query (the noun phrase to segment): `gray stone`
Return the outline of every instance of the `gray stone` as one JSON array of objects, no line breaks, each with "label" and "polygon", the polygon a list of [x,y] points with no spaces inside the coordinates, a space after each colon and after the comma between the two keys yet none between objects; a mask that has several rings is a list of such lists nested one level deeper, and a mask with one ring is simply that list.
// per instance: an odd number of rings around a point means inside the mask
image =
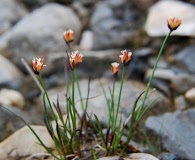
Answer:
[{"label": "gray stone", "polygon": [[[170,80],[174,79],[175,75],[176,74],[172,71],[168,69],[165,69],[157,68],[154,75],[154,78],[158,78],[163,80],[167,80],[172,81]],[[153,69],[148,69],[150,70],[147,70],[145,77],[147,79],[149,79],[150,75],[151,76]]]},{"label": "gray stone", "polygon": [[15,90],[7,89],[4,88],[0,90],[0,105],[5,105],[18,107],[19,109],[23,109],[25,104],[25,101],[23,95],[19,92]]},{"label": "gray stone", "polygon": [[3,105],[3,107],[1,106],[0,109],[0,141],[4,140],[6,138],[16,131],[17,130],[24,126],[24,124],[19,118],[9,111],[4,108],[2,108],[5,107],[11,110],[15,113],[19,115],[23,118],[24,118],[27,123],[30,124],[43,124],[42,119],[42,115],[37,111],[36,107],[29,109],[29,107],[27,111],[18,109],[18,108],[7,105]]},{"label": "gray stone", "polygon": [[193,74],[175,74],[175,75],[171,81],[171,85],[170,83],[171,88],[175,90],[177,92],[181,94],[185,93],[188,90],[195,86],[195,75]]},{"label": "gray stone", "polygon": [[144,79],[145,74],[148,67],[146,62],[142,60],[141,59],[141,58],[136,56],[136,53],[135,56],[133,51],[133,58],[130,63],[127,67],[127,69],[126,73],[128,76],[128,78],[133,79]]},{"label": "gray stone", "polygon": [[[78,68],[77,69],[79,77],[88,79],[90,75],[93,78],[97,78],[102,77],[105,71],[109,70],[109,74],[111,65],[112,62],[117,60],[120,53],[120,50],[116,49],[111,49],[109,50],[101,50],[97,51],[85,50],[81,50],[80,53],[84,56],[83,61],[86,63],[82,63],[80,67]],[[63,78],[62,80],[64,81],[64,65],[67,61],[67,57],[65,54],[65,52],[58,52],[56,53],[49,53],[46,59],[45,58],[46,64],[48,66],[45,67],[43,71],[49,73],[56,74],[60,72],[62,75],[61,77]],[[58,75],[57,78],[60,78]],[[111,77],[112,77],[111,73],[110,76]]]},{"label": "gray stone", "polygon": [[163,152],[158,156],[159,160],[177,160],[177,156],[172,153],[167,152]]},{"label": "gray stone", "polygon": [[152,81],[152,87],[153,87],[160,91],[168,97],[172,97],[172,93],[170,87],[169,88],[169,83],[166,82],[166,81],[159,79],[154,78]]},{"label": "gray stone", "polygon": [[7,44],[7,47],[10,51],[11,57],[16,64],[21,65],[20,59],[23,58],[27,60],[27,63],[31,61],[33,57],[41,56],[42,58],[45,54],[58,51],[66,51],[66,45],[63,38],[63,32],[68,29],[72,29],[75,33],[75,43],[77,43],[79,39],[81,32],[81,24],[79,19],[72,9],[55,3],[50,3],[36,10],[18,22],[13,28],[13,29],[1,38],[0,43],[4,48]]},{"label": "gray stone", "polygon": [[153,52],[151,48],[143,48],[135,50],[133,54],[135,55],[133,56],[137,56],[143,58],[151,56]]},{"label": "gray stone", "polygon": [[195,45],[191,46],[190,46],[182,50],[175,56],[175,60],[173,61],[175,62],[177,66],[182,67],[180,68],[185,69],[189,72],[193,74],[195,74],[195,63],[194,65],[195,59]]},{"label": "gray stone", "polygon": [[163,1],[159,1],[152,6],[149,10],[148,16],[146,21],[145,28],[146,31],[149,36],[166,36],[169,31],[169,30],[167,26],[167,20],[170,16],[174,16],[181,19],[182,20],[182,24],[181,25],[177,30],[172,33],[172,35],[186,36],[195,37],[195,21],[192,19],[194,19],[195,11],[195,7],[192,5],[181,1],[177,1],[171,0],[173,1],[167,0],[161,0]]},{"label": "gray stone", "polygon": [[[158,63],[158,68],[165,69],[170,69],[169,65],[166,59],[162,56],[161,57]],[[148,65],[153,67],[155,65],[157,57],[157,54],[156,57],[150,57],[148,61]],[[170,72],[172,71],[167,71]]]},{"label": "gray stone", "polygon": [[[42,146],[30,129],[26,126],[25,126],[19,130],[9,137],[2,142],[0,144],[0,156],[1,154],[0,160],[10,159],[19,156],[23,157],[26,156],[32,155],[38,153],[38,154],[43,153],[47,153],[43,146]],[[48,147],[54,148],[54,143],[47,131],[47,128],[44,126],[32,126],[34,125],[31,126],[35,132],[39,137],[44,144]]]},{"label": "gray stone", "polygon": [[1,10],[0,19],[0,35],[8,30],[16,23],[17,23],[18,20],[27,14],[27,10],[22,6],[23,5],[17,2],[19,1],[11,0],[1,0],[0,3],[0,12]]},{"label": "gray stone", "polygon": [[87,8],[83,6],[82,2],[80,1],[73,1],[72,5],[71,5],[76,12],[79,17],[79,18],[81,21],[82,25],[84,28],[88,28],[88,23],[90,15],[90,9]]},{"label": "gray stone", "polygon": [[23,76],[19,69],[12,63],[7,59],[1,55],[0,56],[0,65],[1,63],[0,71],[1,75],[0,82],[0,86],[2,87],[6,87],[16,89],[21,89],[23,82]]},{"label": "gray stone", "polygon": [[88,6],[86,7],[94,5],[97,1],[95,0],[75,0],[76,2],[79,1],[81,3],[82,3],[83,6]]},{"label": "gray stone", "polygon": [[121,1],[115,0],[110,0],[106,1],[110,6],[114,8],[115,7],[117,7],[125,5],[126,1],[124,0],[119,0]]},{"label": "gray stone", "polygon": [[146,121],[146,125],[145,123],[146,128],[154,131],[159,134],[162,138],[163,145],[165,149],[178,156],[179,157],[186,159],[194,159],[195,155],[195,127],[195,119],[194,117],[195,111],[194,107],[193,109],[189,109],[185,111],[177,111],[173,113],[166,113],[160,116],[156,117],[155,116],[149,117]]},{"label": "gray stone", "polygon": [[188,104],[185,99],[183,95],[181,95],[179,96],[174,99],[175,103],[175,108],[178,110],[182,110],[187,108],[188,106]]},{"label": "gray stone", "polygon": [[96,6],[95,10],[92,15],[90,22],[90,25],[94,32],[95,31],[100,30],[98,29],[99,23],[103,20],[104,20],[108,19],[113,18],[113,12],[111,8],[109,7],[110,6],[104,3],[98,3]]},{"label": "gray stone", "polygon": [[93,49],[96,50],[115,48],[120,48],[125,46],[128,42],[132,42],[132,38],[136,35],[137,31],[137,27],[133,16],[135,15],[132,8],[130,8],[130,3],[128,2],[111,0],[113,1],[104,1],[106,2],[101,1],[97,3],[94,7],[94,11],[93,11],[89,22],[90,28],[94,33],[93,44]]},{"label": "gray stone", "polygon": [[[106,30],[99,32],[94,32],[93,49],[96,50],[101,50],[115,48],[121,48],[125,46],[125,44],[132,42],[132,38],[129,37],[135,37],[136,32],[135,32],[131,30],[127,30],[115,29],[116,28],[112,29]],[[110,25],[106,22],[104,22],[104,26]],[[110,21],[112,21],[111,19]],[[121,27],[121,24],[120,25]]]},{"label": "gray stone", "polygon": [[91,50],[93,47],[93,38],[94,36],[92,31],[87,30],[83,32],[82,35],[80,43],[80,48],[83,50]]}]

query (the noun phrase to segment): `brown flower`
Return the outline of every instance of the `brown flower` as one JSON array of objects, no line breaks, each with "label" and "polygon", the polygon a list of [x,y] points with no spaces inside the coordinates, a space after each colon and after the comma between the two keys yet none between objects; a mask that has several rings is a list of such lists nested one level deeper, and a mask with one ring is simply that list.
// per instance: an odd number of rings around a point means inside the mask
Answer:
[{"label": "brown flower", "polygon": [[111,70],[114,78],[115,77],[116,78],[118,74],[119,68],[119,64],[120,63],[115,62],[111,63]]},{"label": "brown flower", "polygon": [[74,52],[74,54],[73,52],[69,58],[69,66],[71,71],[73,71],[73,69],[77,67],[82,63],[83,55],[78,52],[78,50]]},{"label": "brown flower", "polygon": [[132,53],[130,52],[125,51],[127,50],[122,50],[121,52],[121,56],[120,54],[119,59],[124,66],[128,65],[130,61],[132,58]]},{"label": "brown flower", "polygon": [[170,17],[167,19],[168,27],[171,31],[175,30],[180,26],[181,22],[181,20],[177,18],[173,17]]},{"label": "brown flower", "polygon": [[66,43],[70,43],[70,42],[74,41],[74,34],[73,30],[69,29],[70,30],[64,31],[63,35],[64,39],[66,42]]},{"label": "brown flower", "polygon": [[34,58],[32,61],[32,68],[35,74],[39,75],[39,73],[42,69],[45,65],[46,66],[45,64],[44,66],[44,60],[40,58]]}]

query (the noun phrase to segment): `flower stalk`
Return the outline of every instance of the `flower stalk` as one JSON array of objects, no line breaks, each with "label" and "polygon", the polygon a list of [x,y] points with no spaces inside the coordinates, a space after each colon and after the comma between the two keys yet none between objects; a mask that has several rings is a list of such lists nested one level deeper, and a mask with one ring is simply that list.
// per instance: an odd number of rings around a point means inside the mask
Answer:
[{"label": "flower stalk", "polygon": [[144,95],[143,100],[140,106],[139,107],[138,112],[136,116],[136,121],[140,121],[141,120],[140,117],[141,119],[141,114],[143,110],[143,108],[145,104],[150,88],[152,83],[152,81],[154,77],[155,72],[159,61],[163,52],[163,50],[168,39],[169,38],[172,31],[170,30],[166,37],[165,38],[163,42],[157,57],[153,70],[148,83],[147,82],[147,87],[145,92]]}]

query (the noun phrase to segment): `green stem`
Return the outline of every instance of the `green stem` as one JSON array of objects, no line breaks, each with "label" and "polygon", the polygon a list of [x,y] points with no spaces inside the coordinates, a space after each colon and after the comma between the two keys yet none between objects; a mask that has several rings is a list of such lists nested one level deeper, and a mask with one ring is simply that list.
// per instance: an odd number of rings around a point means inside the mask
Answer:
[{"label": "green stem", "polygon": [[57,124],[57,119],[56,114],[55,114],[50,100],[47,92],[46,86],[41,76],[42,75],[39,75],[39,79],[42,86],[44,90],[44,92],[46,96],[48,102],[51,110],[52,111],[52,115],[54,119],[56,122]]},{"label": "green stem", "polygon": [[114,130],[113,131],[115,130],[118,117],[118,115],[120,104],[122,92],[123,85],[124,81],[125,67],[123,64],[123,66],[122,75],[120,89],[119,94],[117,107],[116,111],[115,118],[114,122],[113,127]]},{"label": "green stem", "polygon": [[138,120],[141,114],[143,108],[145,104],[145,102],[147,98],[149,90],[151,86],[154,75],[159,61],[161,56],[166,43],[171,33],[171,31],[170,31],[165,38],[159,52],[157,57],[156,62],[153,69],[152,74],[150,77],[149,82],[148,82],[146,90],[144,96],[143,100],[139,108],[138,113],[136,117],[136,120]]},{"label": "green stem", "polygon": [[[109,119],[108,124],[108,129],[110,127],[111,115],[112,114],[111,111],[111,104],[108,98],[102,83],[101,82],[100,80],[99,83],[100,81],[100,85],[102,89],[106,102],[108,107],[109,115],[109,117],[108,121]],[[110,94],[111,96],[111,93]]]},{"label": "green stem", "polygon": [[73,132],[77,131],[76,130],[76,118],[75,103],[75,85],[74,87],[75,79],[75,75],[74,77],[75,73],[74,74],[75,70],[76,69],[73,69],[72,74],[72,100],[71,98],[72,104],[72,109],[73,117],[72,121],[73,125]]},{"label": "green stem", "polygon": [[[114,104],[114,99],[115,89],[115,85],[116,79],[114,78],[113,82],[113,86],[111,96],[111,102],[110,111],[109,115],[110,113],[109,127],[110,129],[110,121],[113,122],[114,122],[115,111]],[[113,126],[114,128],[114,125]]]},{"label": "green stem", "polygon": [[77,85],[80,98],[83,111],[85,110],[82,96],[80,87],[78,79],[78,76],[76,72],[74,72],[74,74],[76,81]]}]

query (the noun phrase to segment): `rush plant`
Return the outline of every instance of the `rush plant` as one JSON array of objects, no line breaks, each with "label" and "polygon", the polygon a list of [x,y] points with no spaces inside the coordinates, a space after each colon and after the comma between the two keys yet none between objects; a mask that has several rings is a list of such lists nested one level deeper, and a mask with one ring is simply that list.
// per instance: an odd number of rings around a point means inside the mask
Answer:
[{"label": "rush plant", "polygon": [[[83,96],[80,87],[78,78],[76,68],[79,67],[83,60],[83,55],[78,51],[72,52],[70,44],[74,39],[74,33],[72,30],[68,30],[63,33],[63,37],[68,47],[66,53],[68,60],[68,66],[71,73],[71,88],[67,87],[66,100],[66,107],[67,115],[64,119],[60,106],[58,98],[56,104],[51,102],[47,91],[47,87],[40,73],[42,69],[46,66],[43,59],[39,58],[34,58],[32,61],[32,69],[40,82],[43,92],[43,102],[44,106],[43,109],[44,113],[43,118],[47,129],[55,145],[55,153],[47,146],[44,143],[29,124],[19,115],[6,108],[20,118],[29,128],[36,137],[40,144],[44,147],[47,152],[57,160],[66,160],[79,158],[79,159],[83,157],[81,150],[83,142],[84,132],[88,125],[95,130],[101,141],[100,146],[104,148],[105,155],[112,155],[117,153],[126,154],[127,149],[137,126],[149,108],[155,101],[153,101],[146,106],[145,105],[156,69],[166,43],[172,32],[180,26],[181,20],[171,16],[167,21],[170,30],[163,42],[159,52],[151,75],[145,91],[142,92],[135,100],[131,113],[127,119],[123,123],[120,116],[119,116],[123,86],[125,82],[125,72],[127,65],[131,62],[133,55],[132,53],[126,50],[122,50],[119,56],[119,60],[122,66],[122,72],[120,80],[120,87],[117,99],[115,96],[116,79],[119,71],[119,63],[114,61],[111,65],[111,69],[113,77],[113,83],[108,96],[102,84],[102,89],[106,100],[109,114],[108,115],[107,129],[106,133],[103,132],[103,128],[98,117],[94,114],[94,121],[91,116],[87,114],[88,97],[84,105]],[[83,109],[83,116],[79,115],[76,109],[75,94],[77,88],[80,98],[81,105]],[[122,136],[124,135],[125,127],[129,127],[127,138],[125,142],[122,141]],[[96,159],[96,153],[94,147],[91,145],[91,151],[93,155],[94,159]],[[49,110],[51,113],[53,124],[49,116]],[[139,106],[138,103],[141,97],[143,98]]]}]

